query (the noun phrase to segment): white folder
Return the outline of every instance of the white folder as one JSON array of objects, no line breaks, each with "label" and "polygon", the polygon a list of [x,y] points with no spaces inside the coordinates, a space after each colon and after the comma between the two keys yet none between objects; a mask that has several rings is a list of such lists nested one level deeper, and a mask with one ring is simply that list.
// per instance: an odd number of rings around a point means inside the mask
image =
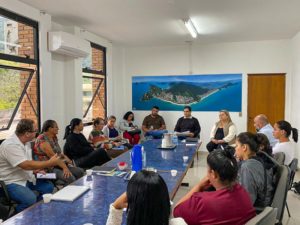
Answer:
[{"label": "white folder", "polygon": [[51,198],[51,200],[66,201],[73,201],[91,188],[87,187],[88,186],[80,186],[70,185],[68,186],[67,186],[55,193]]}]

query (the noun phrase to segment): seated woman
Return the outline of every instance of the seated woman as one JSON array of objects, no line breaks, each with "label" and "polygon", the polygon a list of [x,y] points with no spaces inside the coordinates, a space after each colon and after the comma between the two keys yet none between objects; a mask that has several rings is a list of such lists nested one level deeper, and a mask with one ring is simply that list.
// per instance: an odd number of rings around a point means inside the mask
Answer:
[{"label": "seated woman", "polygon": [[168,190],[166,184],[160,175],[154,172],[142,170],[134,175],[128,182],[127,191],[124,193],[110,205],[109,214],[106,225],[121,225],[122,221],[123,209],[127,207],[127,218],[126,225],[140,225],[144,224],[159,225],[186,225],[183,219],[179,218],[169,220],[171,208]]},{"label": "seated woman", "polygon": [[99,118],[94,119],[93,122],[93,129],[90,134],[89,137],[89,142],[92,143],[95,148],[96,148],[100,147],[105,149],[106,150],[108,155],[112,158],[114,158],[118,156],[128,150],[125,146],[123,150],[117,149],[119,150],[114,150],[114,147],[118,147],[122,145],[121,144],[120,142],[110,141],[108,137],[103,134],[102,130],[105,124],[103,119],[98,117]]},{"label": "seated woman", "polygon": [[285,159],[284,163],[285,165],[289,165],[292,161],[295,156],[295,143],[291,142],[289,138],[291,134],[294,141],[295,142],[299,141],[298,140],[298,131],[296,128],[292,128],[291,124],[288,122],[283,120],[275,123],[274,126],[273,136],[280,141],[274,145],[273,150],[273,154],[280,152],[283,152],[285,155]]},{"label": "seated woman", "polygon": [[211,131],[210,137],[211,141],[208,143],[206,147],[209,152],[211,152],[221,146],[225,147],[227,145],[231,145],[235,143],[236,131],[236,127],[234,123],[232,121],[229,112],[226,110],[221,110],[219,113],[219,121],[215,123]]},{"label": "seated woman", "polygon": [[83,169],[74,166],[72,161],[67,156],[63,154],[60,147],[58,143],[57,135],[59,129],[57,123],[53,120],[48,120],[44,122],[42,129],[42,133],[37,137],[33,150],[36,157],[33,157],[40,161],[46,161],[56,154],[59,154],[62,160],[58,167],[48,168],[47,172],[51,172],[55,173],[58,180],[63,182],[64,185],[68,185],[77,179],[83,176],[84,172]]},{"label": "seated woman", "polygon": [[104,127],[105,123],[104,119],[97,117],[97,118],[93,120],[93,130],[91,131],[88,139],[90,143],[91,143],[96,147],[103,146],[104,148],[104,143],[109,143],[109,141],[108,137],[106,137],[102,131],[103,127]]},{"label": "seated woman", "polygon": [[116,140],[120,141],[122,138],[119,133],[119,132],[115,127],[116,117],[112,115],[108,117],[107,121],[107,125],[103,127],[102,131],[104,135],[110,139],[111,140]]},{"label": "seated woman", "polygon": [[[226,148],[225,150],[216,150],[210,153],[207,158],[207,175],[180,200],[179,201],[174,209],[174,217],[181,217],[190,225],[207,225],[216,224],[220,225],[225,224],[229,224],[242,225],[256,215],[255,210],[249,197],[249,195],[246,191],[240,184],[236,183],[238,168],[236,160]],[[214,191],[211,190],[213,186]]]},{"label": "seated woman", "polygon": [[134,116],[133,112],[129,111],[123,116],[123,121],[120,122],[120,126],[119,127],[120,129],[123,133],[123,137],[126,139],[128,139],[130,144],[134,145],[139,143],[141,130],[137,128],[139,127],[134,123]]},{"label": "seated woman", "polygon": [[107,154],[105,150],[101,148],[94,149],[82,133],[83,128],[83,124],[81,119],[75,118],[71,120],[70,125],[66,126],[64,139],[66,139],[66,142],[64,146],[64,151],[66,155],[70,158],[74,160],[76,166],[84,168],[91,168],[95,166],[101,165],[105,163],[111,159]]},{"label": "seated woman", "polygon": [[265,134],[261,133],[257,133],[256,135],[257,137],[257,141],[259,145],[259,151],[262,151],[266,153],[271,157],[272,157],[272,146],[271,146],[268,138]]},{"label": "seated woman", "polygon": [[243,132],[237,136],[235,152],[235,156],[240,160],[239,177],[239,181],[242,186],[247,190],[250,195],[252,202],[255,207],[264,207],[270,205],[273,198],[274,187],[273,184],[273,174],[268,172],[268,168],[266,164],[262,158],[257,156],[259,149],[259,144],[258,140],[257,135],[249,132]]}]

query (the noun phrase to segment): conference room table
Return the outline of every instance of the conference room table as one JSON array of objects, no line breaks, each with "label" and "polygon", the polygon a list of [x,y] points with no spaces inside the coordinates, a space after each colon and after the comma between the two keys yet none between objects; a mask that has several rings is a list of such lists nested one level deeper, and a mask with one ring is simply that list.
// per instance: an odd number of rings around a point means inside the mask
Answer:
[{"label": "conference room table", "polygon": [[[27,225],[82,225],[86,223],[90,223],[94,225],[105,225],[109,212],[109,206],[114,200],[126,190],[127,185],[127,181],[121,177],[115,176],[103,176],[93,172],[93,176],[85,176],[71,184],[89,186],[90,190],[85,193],[72,202],[58,201],[52,201],[48,203],[39,202],[7,220],[2,224]],[[169,191],[170,198],[173,199],[187,171],[190,167],[194,159],[200,143],[185,143],[179,142],[175,149],[171,150],[164,150],[156,148],[161,144],[161,140],[150,140],[143,143],[146,156],[142,166],[147,169],[156,169],[158,173],[162,176],[166,183]],[[102,166],[112,166],[117,167],[117,163],[124,161],[128,163],[130,168],[131,162],[130,151],[128,151]],[[170,170],[174,169],[178,171],[176,176],[172,176]],[[184,164],[183,156],[188,156],[188,161]],[[127,223],[123,218],[123,224]]]}]

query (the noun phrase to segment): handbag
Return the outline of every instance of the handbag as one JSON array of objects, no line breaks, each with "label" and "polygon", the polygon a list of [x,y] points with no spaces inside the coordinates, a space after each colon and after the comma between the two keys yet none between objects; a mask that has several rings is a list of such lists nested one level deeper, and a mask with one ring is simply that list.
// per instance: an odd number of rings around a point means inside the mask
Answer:
[{"label": "handbag", "polygon": [[141,130],[139,129],[135,129],[133,130],[127,131],[130,135],[141,134]]}]

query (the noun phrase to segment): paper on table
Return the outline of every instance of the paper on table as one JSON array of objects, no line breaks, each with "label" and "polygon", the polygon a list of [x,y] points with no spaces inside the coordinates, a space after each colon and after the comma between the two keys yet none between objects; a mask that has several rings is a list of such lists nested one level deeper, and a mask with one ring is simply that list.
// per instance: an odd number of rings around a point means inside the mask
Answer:
[{"label": "paper on table", "polygon": [[124,150],[125,148],[125,146],[123,145],[121,145],[117,147],[114,147],[111,149],[116,150]]},{"label": "paper on table", "polygon": [[191,143],[187,143],[186,146],[196,146],[198,144]]},{"label": "paper on table", "polygon": [[37,179],[56,179],[56,174],[54,173],[47,173],[45,174],[41,173],[37,173],[36,175]]},{"label": "paper on table", "polygon": [[174,132],[175,135],[180,136],[189,136],[190,132],[191,131],[186,131],[184,132]]}]

